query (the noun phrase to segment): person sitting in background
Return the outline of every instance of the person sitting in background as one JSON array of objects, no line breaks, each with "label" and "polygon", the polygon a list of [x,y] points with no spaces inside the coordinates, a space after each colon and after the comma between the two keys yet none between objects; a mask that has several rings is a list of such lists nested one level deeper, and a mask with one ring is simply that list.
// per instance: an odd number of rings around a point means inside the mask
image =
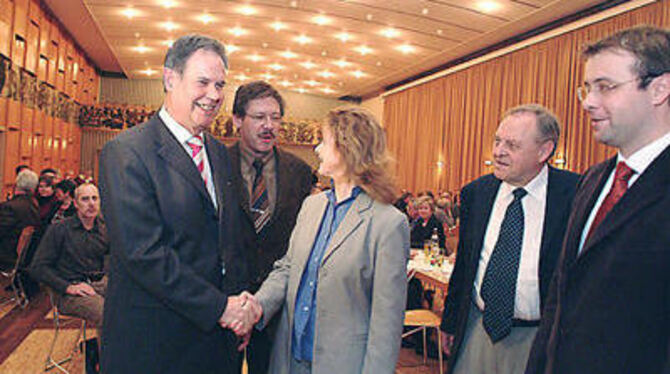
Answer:
[{"label": "person sitting in background", "polygon": [[435,203],[435,210],[434,215],[442,225],[450,228],[455,226],[455,221],[452,215],[451,206],[451,200],[445,198],[439,197]]},{"label": "person sitting in background", "polygon": [[36,197],[39,208],[39,214],[42,225],[46,226],[50,220],[54,212],[58,202],[54,193],[54,184],[55,178],[49,174],[46,174],[39,177]]},{"label": "person sitting in background", "polygon": [[440,248],[445,248],[445,237],[442,225],[437,219],[434,214],[434,203],[432,199],[429,195],[424,195],[414,200],[414,204],[418,213],[418,218],[412,228],[411,233],[411,244],[412,248],[423,248],[424,242],[431,239],[433,232],[436,231],[438,235],[438,243]]},{"label": "person sitting in background", "polygon": [[54,193],[58,202],[52,215],[50,223],[55,223],[76,214],[76,209],[73,202],[74,200],[74,192],[77,186],[76,183],[70,180],[64,180],[55,185]]},{"label": "person sitting in background", "polygon": [[16,262],[17,256],[16,250],[20,234],[23,229],[28,226],[36,226],[40,223],[37,203],[32,195],[38,185],[38,178],[35,172],[28,170],[23,170],[17,175],[14,194],[11,200],[4,202],[0,204],[0,269],[4,271],[12,269]]}]

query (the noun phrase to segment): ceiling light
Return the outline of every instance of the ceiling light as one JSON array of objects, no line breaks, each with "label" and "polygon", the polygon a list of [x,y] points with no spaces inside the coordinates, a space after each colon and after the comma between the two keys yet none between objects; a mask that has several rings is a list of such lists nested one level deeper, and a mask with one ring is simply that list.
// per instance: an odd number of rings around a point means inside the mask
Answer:
[{"label": "ceiling light", "polygon": [[317,66],[317,65],[309,61],[304,62],[300,63],[300,65],[307,69],[311,69]]},{"label": "ceiling light", "polygon": [[250,77],[242,73],[237,75],[236,74],[235,79],[236,79],[240,81],[244,81],[250,79]]},{"label": "ceiling light", "polygon": [[260,61],[264,59],[264,57],[257,54],[251,54],[253,55],[248,55],[247,58],[248,59],[254,62],[256,62]]},{"label": "ceiling light", "polygon": [[496,1],[486,0],[482,1],[479,1],[476,5],[477,8],[484,12],[492,12],[498,10],[501,6],[501,4]]},{"label": "ceiling light", "polygon": [[382,35],[385,37],[390,38],[394,38],[399,36],[401,34],[400,33],[397,29],[389,27],[381,30],[380,33]]},{"label": "ceiling light", "polygon": [[356,78],[361,78],[365,76],[366,74],[363,72],[359,70],[358,70],[351,72],[351,76],[352,75]]},{"label": "ceiling light", "polygon": [[162,27],[168,31],[172,31],[180,27],[175,23],[170,21],[168,21],[163,23],[162,22]]},{"label": "ceiling light", "polygon": [[133,50],[137,52],[142,54],[147,52],[151,50],[150,48],[142,45],[137,46],[133,47]]},{"label": "ceiling light", "polygon": [[333,62],[335,65],[341,68],[345,68],[351,65],[351,62],[349,62],[344,59],[340,59]]},{"label": "ceiling light", "polygon": [[441,29],[437,29],[436,31],[438,35],[442,35],[443,34],[443,30]]},{"label": "ceiling light", "polygon": [[268,43],[267,42],[263,42],[262,44],[262,48],[267,48],[268,47]]},{"label": "ceiling light", "polygon": [[149,68],[147,68],[143,70],[138,71],[141,73],[148,76],[152,75],[156,73],[157,73],[157,71],[153,69]]},{"label": "ceiling light", "polygon": [[396,47],[397,50],[405,54],[415,52],[416,48],[409,44],[403,44]]},{"label": "ceiling light", "polygon": [[240,50],[241,48],[235,45],[231,44],[226,44],[225,47],[226,52],[230,54],[234,53],[235,52]]},{"label": "ceiling light", "polygon": [[332,21],[330,18],[323,15],[318,15],[312,18],[312,22],[320,26],[326,25],[331,23]]},{"label": "ceiling light", "polygon": [[287,59],[292,59],[297,57],[298,55],[295,53],[289,50],[287,50],[285,51],[279,52],[279,55]]},{"label": "ceiling light", "polygon": [[285,87],[292,86],[293,84],[293,83],[287,80],[282,80],[284,81],[280,81],[279,84]]},{"label": "ceiling light", "polygon": [[272,28],[277,32],[283,29],[287,29],[287,25],[279,21],[276,21],[270,24],[271,29]]},{"label": "ceiling light", "polygon": [[280,64],[275,63],[273,64],[268,65],[269,68],[276,71],[284,69],[284,66]]},{"label": "ceiling light", "polygon": [[340,33],[335,35],[336,38],[343,42],[346,42],[352,39],[352,35],[346,32],[342,32]]},{"label": "ceiling light", "polygon": [[259,75],[266,80],[268,80],[268,81],[273,79],[277,76],[275,76],[269,73],[266,73]]},{"label": "ceiling light", "polygon": [[238,37],[246,34],[247,32],[248,31],[238,26],[235,27],[230,29],[228,29],[228,33],[232,34],[233,36]]},{"label": "ceiling light", "polygon": [[326,55],[327,57],[327,51],[325,50],[324,49],[321,53],[321,55],[325,57]]},{"label": "ceiling light", "polygon": [[131,19],[139,15],[140,13],[139,11],[131,7],[128,7],[121,11],[121,14],[125,16],[126,18]]},{"label": "ceiling light", "polygon": [[382,65],[381,61],[377,61],[376,64],[376,66],[382,66]]},{"label": "ceiling light", "polygon": [[325,87],[321,89],[321,91],[327,94],[329,94],[334,92],[336,92],[328,87]]},{"label": "ceiling light", "polygon": [[303,88],[298,88],[297,91],[302,94],[306,93],[306,90]]},{"label": "ceiling light", "polygon": [[320,84],[320,82],[312,80],[307,80],[309,81],[305,81],[304,83],[312,87],[316,86]]},{"label": "ceiling light", "polygon": [[235,10],[239,13],[246,16],[250,16],[255,14],[258,12],[257,11],[254,7],[247,5],[243,5],[239,7]]},{"label": "ceiling light", "polygon": [[330,78],[334,76],[335,76],[335,74],[327,70],[325,70],[318,73],[316,74],[318,75],[325,78]]},{"label": "ceiling light", "polygon": [[171,0],[160,0],[159,2],[161,6],[165,7],[166,8],[171,8],[176,6],[179,4],[175,1]]},{"label": "ceiling light", "polygon": [[212,16],[206,13],[198,17],[198,18],[202,23],[206,25],[215,20],[216,19]]},{"label": "ceiling light", "polygon": [[172,39],[167,39],[160,43],[168,47],[171,47],[174,42],[174,40]]},{"label": "ceiling light", "polygon": [[371,14],[367,14],[366,16],[366,20],[371,21],[373,19],[373,15]]},{"label": "ceiling light", "polygon": [[422,14],[425,15],[426,15],[430,12],[429,11],[427,8],[423,8],[422,10]]},{"label": "ceiling light", "polygon": [[365,45],[361,45],[361,46],[354,48],[354,50],[362,55],[365,55],[373,52],[373,50]]},{"label": "ceiling light", "polygon": [[297,1],[294,0],[290,2],[290,6],[294,8],[298,7],[297,6]]},{"label": "ceiling light", "polygon": [[303,34],[299,36],[293,39],[300,44],[306,44],[311,42],[312,40],[312,39]]}]

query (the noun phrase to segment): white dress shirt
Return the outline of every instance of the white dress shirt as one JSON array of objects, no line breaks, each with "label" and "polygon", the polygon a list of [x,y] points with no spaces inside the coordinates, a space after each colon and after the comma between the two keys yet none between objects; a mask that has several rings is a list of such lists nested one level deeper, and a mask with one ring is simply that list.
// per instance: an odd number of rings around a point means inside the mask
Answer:
[{"label": "white dress shirt", "polygon": [[[160,118],[172,134],[182,146],[189,157],[193,161],[197,169],[197,164],[191,155],[193,151],[187,142],[194,137],[188,130],[171,117],[165,107],[161,107],[159,114]],[[201,151],[205,152],[203,157],[204,165],[203,172],[207,179],[206,188],[215,208],[218,209],[215,188],[212,177],[212,174],[208,157],[205,146]],[[202,139],[204,145],[204,134],[200,133]]]},{"label": "white dress shirt", "polygon": [[[538,271],[545,212],[548,180],[548,168],[545,164],[536,177],[523,187],[528,193],[521,201],[524,213],[524,229],[523,238],[516,289],[514,312],[514,318],[533,321],[540,319],[539,271]],[[485,304],[480,294],[482,283],[488,263],[498,238],[502,222],[508,206],[514,200],[513,191],[518,188],[502,181],[495,199],[487,227],[473,289],[475,302],[481,310],[485,310]]]},{"label": "white dress shirt", "polygon": [[[619,152],[617,156],[617,162],[624,162],[635,172],[628,181],[628,189],[632,186],[646,169],[670,144],[670,132],[642,148],[633,154],[627,159]],[[579,250],[578,254],[581,252],[592,224],[598,211],[610,190],[614,181],[615,167],[611,172],[595,204],[583,229],[580,241]]]}]

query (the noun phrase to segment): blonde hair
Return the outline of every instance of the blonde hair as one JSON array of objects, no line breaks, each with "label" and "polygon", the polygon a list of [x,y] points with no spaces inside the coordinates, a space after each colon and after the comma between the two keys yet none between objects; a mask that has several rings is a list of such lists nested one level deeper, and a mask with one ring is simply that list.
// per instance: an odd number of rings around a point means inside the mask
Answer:
[{"label": "blonde hair", "polygon": [[430,207],[431,211],[434,212],[435,210],[435,203],[433,199],[428,195],[424,195],[417,198],[416,197],[415,204],[416,208],[418,209],[421,205],[426,204]]},{"label": "blonde hair", "polygon": [[393,161],[386,148],[386,137],[384,131],[372,114],[363,108],[352,106],[347,106],[334,109],[329,112],[325,126],[331,130],[335,141],[335,146],[341,155],[346,166],[347,171],[356,185],[360,186],[369,196],[375,200],[386,203],[392,203],[396,195],[395,180],[389,170]]}]

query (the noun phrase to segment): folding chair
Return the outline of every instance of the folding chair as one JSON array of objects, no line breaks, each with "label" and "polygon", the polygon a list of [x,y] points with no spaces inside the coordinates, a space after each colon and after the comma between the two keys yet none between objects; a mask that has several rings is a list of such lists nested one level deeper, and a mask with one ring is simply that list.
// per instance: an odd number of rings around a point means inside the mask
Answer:
[{"label": "folding chair", "polygon": [[35,228],[34,226],[26,226],[22,231],[19,237],[16,250],[17,252],[17,258],[13,268],[7,271],[0,271],[0,275],[8,279],[12,292],[12,296],[2,301],[2,306],[10,302],[14,302],[23,309],[27,306],[28,300],[20,277],[19,276],[19,270],[25,255],[25,250],[29,244]]},{"label": "folding chair", "polygon": [[52,311],[54,330],[54,334],[45,363],[44,373],[56,368],[66,374],[69,374],[69,371],[65,369],[62,365],[72,360],[74,354],[80,346],[80,341],[86,341],[86,321],[80,318],[68,316],[68,320],[70,317],[75,323],[78,319],[81,323],[78,334],[73,347],[65,358],[58,359],[54,358],[54,349],[58,339],[59,333],[61,329],[67,321],[62,320],[62,316],[58,308],[55,295],[53,290],[47,288],[49,295]]}]

